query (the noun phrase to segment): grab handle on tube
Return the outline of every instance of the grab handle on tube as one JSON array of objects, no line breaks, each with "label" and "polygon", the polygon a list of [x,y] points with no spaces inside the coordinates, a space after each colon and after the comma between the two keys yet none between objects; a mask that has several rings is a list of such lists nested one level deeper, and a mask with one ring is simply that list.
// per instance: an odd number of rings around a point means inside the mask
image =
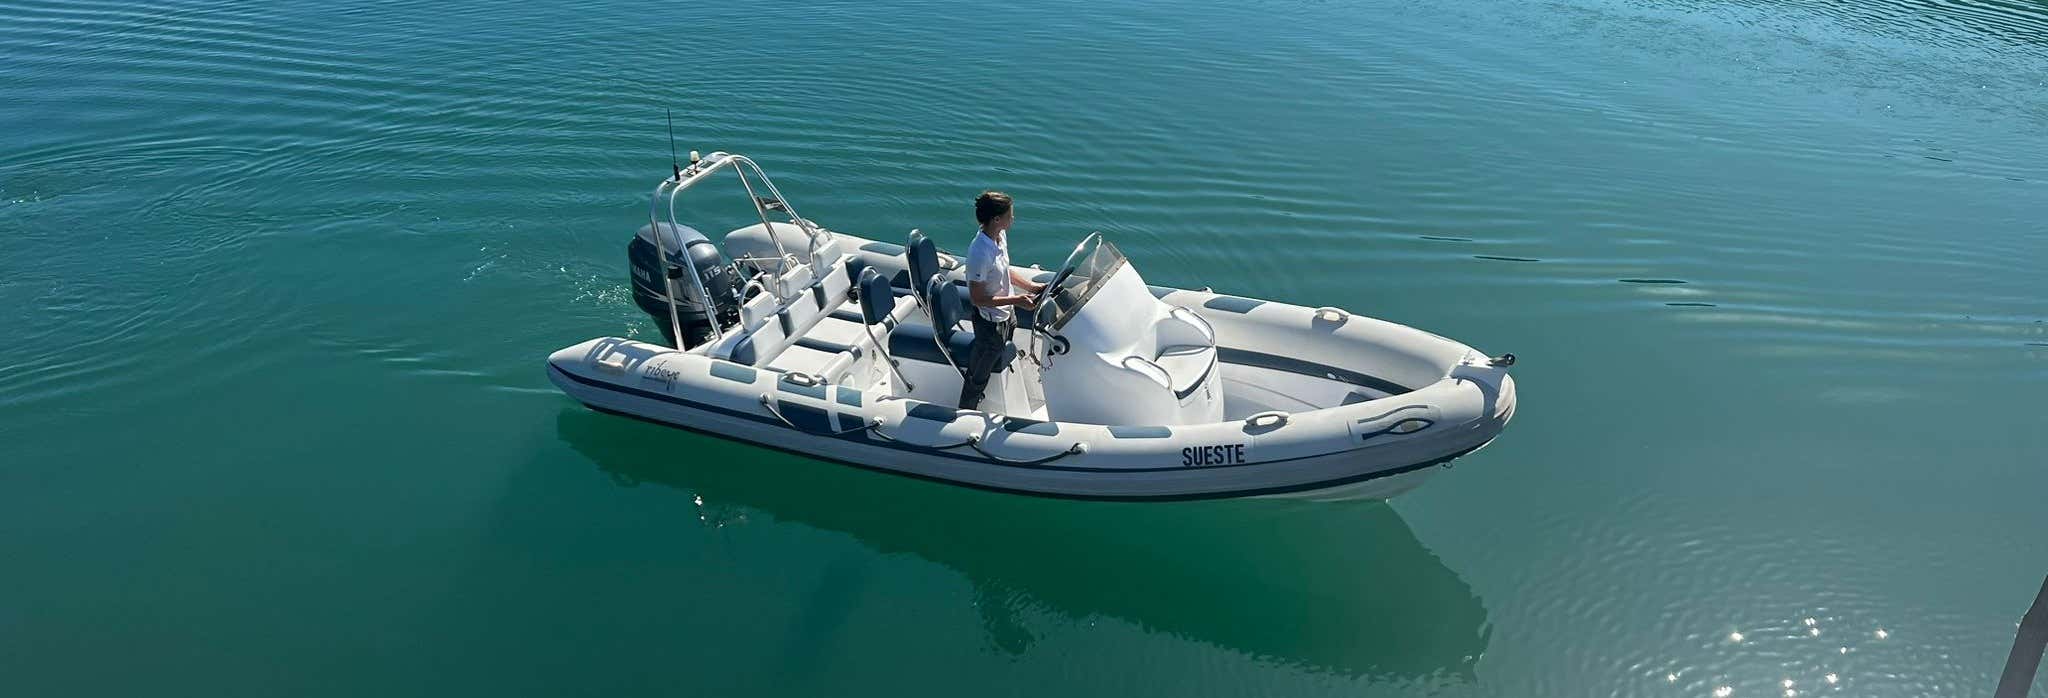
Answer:
[{"label": "grab handle on tube", "polygon": [[1246,426],[1256,428],[1275,428],[1285,425],[1289,418],[1289,413],[1277,410],[1257,413],[1248,417],[1244,420]]}]

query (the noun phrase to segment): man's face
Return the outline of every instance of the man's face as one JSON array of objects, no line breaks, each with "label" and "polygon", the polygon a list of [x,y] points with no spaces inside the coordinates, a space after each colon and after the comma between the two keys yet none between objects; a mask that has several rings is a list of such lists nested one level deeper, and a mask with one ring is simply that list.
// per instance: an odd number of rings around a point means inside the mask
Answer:
[{"label": "man's face", "polygon": [[990,220],[990,228],[993,230],[1008,230],[1014,222],[1016,211],[1014,205],[1011,210]]}]

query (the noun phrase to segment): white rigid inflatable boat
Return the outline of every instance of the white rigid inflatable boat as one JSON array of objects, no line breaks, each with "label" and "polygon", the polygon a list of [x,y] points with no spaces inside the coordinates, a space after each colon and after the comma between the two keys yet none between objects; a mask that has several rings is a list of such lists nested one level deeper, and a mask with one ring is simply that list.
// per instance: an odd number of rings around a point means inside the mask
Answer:
[{"label": "white rigid inflatable boat", "polygon": [[[972,336],[961,264],[914,230],[904,246],[835,232],[799,216],[754,162],[737,154],[693,155],[656,189],[648,223],[629,246],[635,301],[661,324],[669,346],[606,336],[561,349],[549,357],[549,377],[567,394],[594,409],[868,468],[972,487],[1033,495],[1090,499],[1163,500],[1279,495],[1324,499],[1387,498],[1418,486],[1435,468],[1492,442],[1515,412],[1512,354],[1495,358],[1434,334],[1329,308],[1311,308],[1209,292],[1149,286],[1111,242],[1090,234],[1057,270],[1022,269],[1047,286],[1036,313],[1025,312],[979,410],[955,409]],[[720,246],[674,219],[676,195],[728,168],[737,174],[761,222],[729,232]]]}]

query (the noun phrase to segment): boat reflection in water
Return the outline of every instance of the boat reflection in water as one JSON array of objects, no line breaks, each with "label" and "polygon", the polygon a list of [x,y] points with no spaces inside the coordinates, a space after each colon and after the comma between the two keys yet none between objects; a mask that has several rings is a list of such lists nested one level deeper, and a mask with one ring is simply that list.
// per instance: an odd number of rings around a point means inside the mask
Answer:
[{"label": "boat reflection in water", "polygon": [[695,494],[713,512],[740,506],[756,514],[850,535],[880,554],[908,553],[956,571],[972,582],[989,643],[1005,652],[1021,653],[1033,645],[1039,608],[1076,622],[1102,617],[1121,619],[1147,629],[1310,670],[1360,677],[1468,681],[1488,639],[1485,610],[1469,586],[1428,550],[1385,502],[1316,503],[1258,499],[1175,503],[1109,503],[1056,500],[972,491],[866,472],[605,416],[576,408],[558,416],[558,436],[622,485],[662,484]]}]

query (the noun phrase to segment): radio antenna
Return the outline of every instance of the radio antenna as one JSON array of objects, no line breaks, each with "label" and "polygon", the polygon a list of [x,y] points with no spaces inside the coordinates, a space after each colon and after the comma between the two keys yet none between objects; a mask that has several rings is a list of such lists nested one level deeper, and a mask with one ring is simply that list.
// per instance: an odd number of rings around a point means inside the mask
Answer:
[{"label": "radio antenna", "polygon": [[671,148],[672,168],[676,180],[681,181],[682,177],[679,162],[677,158],[673,126],[672,110],[665,108],[665,113],[667,120],[669,143]]}]

